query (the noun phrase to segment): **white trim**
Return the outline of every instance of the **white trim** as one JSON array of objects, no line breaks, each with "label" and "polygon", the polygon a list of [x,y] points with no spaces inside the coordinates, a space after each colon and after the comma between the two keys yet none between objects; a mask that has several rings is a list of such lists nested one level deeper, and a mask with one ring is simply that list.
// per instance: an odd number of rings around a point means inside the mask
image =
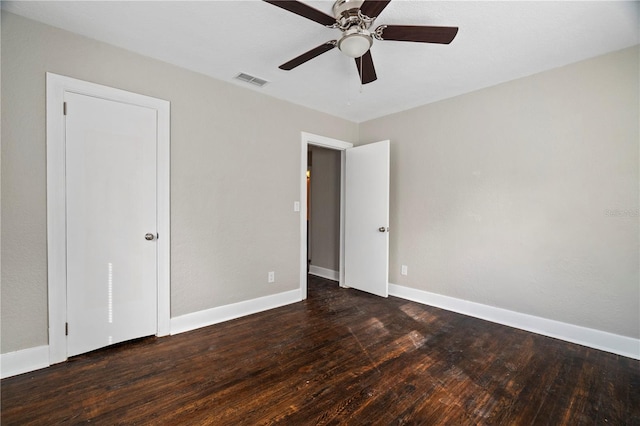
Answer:
[{"label": "white trim", "polygon": [[339,281],[340,276],[339,271],[329,269],[320,267],[313,265],[309,265],[309,274],[310,274],[334,281]]},{"label": "white trim", "polygon": [[49,345],[40,346],[7,353],[5,353],[0,355],[0,377],[2,379],[20,374],[48,367],[49,365]]},{"label": "white trim", "polygon": [[300,293],[298,289],[285,292],[240,302],[183,315],[177,317],[171,318],[171,333],[172,335],[193,330],[234,319],[283,306],[301,301]]},{"label": "white trim", "polygon": [[157,336],[169,335],[170,329],[170,102],[154,98],[50,73],[46,73],[46,77],[47,149],[47,235],[48,281],[49,335],[49,364],[60,362],[67,360],[65,328],[66,316],[66,244],[65,203],[66,194],[65,175],[65,133],[63,106],[65,92],[70,92],[107,99],[154,109],[158,113],[157,180],[157,231],[160,237],[157,241],[158,247],[158,301]]},{"label": "white trim", "polygon": [[50,364],[66,360],[66,339],[64,326],[66,319],[66,251],[65,196],[65,179],[64,166],[65,162],[64,135],[65,129],[63,120],[52,117],[63,117],[64,89],[59,88],[63,83],[58,81],[57,76],[47,73],[46,101],[47,165],[47,235],[48,279],[48,309]]},{"label": "white trim", "polygon": [[157,153],[157,225],[158,229],[157,250],[157,277],[158,281],[157,298],[157,336],[168,336],[170,332],[170,305],[171,301],[170,284],[171,279],[170,272],[171,261],[170,256],[171,249],[170,202],[170,185],[171,181],[170,172],[171,151],[170,146],[171,133],[170,128],[170,102],[156,99],[158,116],[157,121],[158,125],[157,136],[158,140]]},{"label": "white trim", "polygon": [[340,243],[339,266],[339,286],[346,288],[345,279],[345,233],[346,235],[345,223],[346,190],[346,150],[341,150],[341,165],[340,198],[340,216],[339,220],[340,232]]},{"label": "white trim", "polygon": [[353,144],[339,140],[304,132],[301,133],[300,205],[301,203],[300,216],[300,291],[302,299],[307,299],[307,246],[308,242],[307,237],[307,181],[306,174],[308,165],[307,160],[308,145],[312,145],[341,151],[341,177],[340,228],[340,254],[339,275],[338,280],[340,286],[344,286],[344,221],[345,189],[345,150],[353,147]]},{"label": "white trim", "polygon": [[552,320],[495,307],[393,284],[389,284],[389,294],[393,296],[440,308],[481,319],[547,336],[635,359],[640,359],[640,340],[607,332]]}]

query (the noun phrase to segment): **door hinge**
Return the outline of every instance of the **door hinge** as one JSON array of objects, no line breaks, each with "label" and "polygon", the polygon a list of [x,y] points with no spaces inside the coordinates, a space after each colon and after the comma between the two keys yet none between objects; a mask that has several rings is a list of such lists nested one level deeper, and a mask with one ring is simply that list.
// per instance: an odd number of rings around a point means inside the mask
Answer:
[{"label": "door hinge", "polygon": [[69,334],[69,329],[68,322],[66,322],[65,325],[65,336],[68,336]]},{"label": "door hinge", "polygon": [[66,117],[67,113],[67,103],[65,102],[63,102],[63,115],[65,115]]}]

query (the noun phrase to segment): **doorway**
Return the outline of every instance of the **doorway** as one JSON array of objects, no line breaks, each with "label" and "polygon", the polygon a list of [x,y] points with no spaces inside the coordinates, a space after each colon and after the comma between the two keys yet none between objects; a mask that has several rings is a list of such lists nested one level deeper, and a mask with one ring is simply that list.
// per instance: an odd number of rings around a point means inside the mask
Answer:
[{"label": "doorway", "polygon": [[[389,242],[389,193],[390,171],[390,140],[385,140],[356,147],[349,143],[303,132],[301,138],[300,199],[304,201],[307,197],[308,146],[313,145],[340,151],[341,162],[340,173],[340,243],[339,266],[339,285],[364,291],[384,297],[388,296]],[[306,299],[307,295],[308,260],[307,255],[307,203],[302,201],[300,212],[300,299]]]},{"label": "doorway", "polygon": [[47,206],[48,240],[49,338],[50,364],[65,361],[67,357],[133,338],[153,334],[160,336],[169,334],[169,246],[169,102],[53,74],[47,72]]},{"label": "doorway", "polygon": [[308,183],[307,176],[309,155],[308,154],[310,146],[328,149],[338,151],[340,155],[340,207],[339,230],[339,244],[338,281],[340,286],[344,286],[344,223],[345,165],[346,157],[344,151],[354,146],[350,143],[314,134],[303,132],[301,134],[301,143],[300,198],[303,202],[301,204],[300,225],[300,285],[301,299],[307,299],[307,284],[309,264],[308,259],[308,214],[306,201],[307,197]]},{"label": "doorway", "polygon": [[308,181],[307,202],[307,216],[309,223],[307,256],[310,274],[334,281],[339,281],[340,257],[340,211],[341,185],[341,152],[336,150],[312,145],[308,146],[308,162],[307,177]]}]

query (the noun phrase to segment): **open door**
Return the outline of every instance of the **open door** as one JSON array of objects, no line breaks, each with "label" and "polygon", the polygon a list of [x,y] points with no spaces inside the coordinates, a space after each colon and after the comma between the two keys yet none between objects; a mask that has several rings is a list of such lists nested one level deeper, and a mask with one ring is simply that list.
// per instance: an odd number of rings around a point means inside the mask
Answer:
[{"label": "open door", "polygon": [[346,149],[345,226],[345,286],[361,290],[384,297],[388,297],[389,231],[389,184],[390,162],[390,143],[389,140]]}]

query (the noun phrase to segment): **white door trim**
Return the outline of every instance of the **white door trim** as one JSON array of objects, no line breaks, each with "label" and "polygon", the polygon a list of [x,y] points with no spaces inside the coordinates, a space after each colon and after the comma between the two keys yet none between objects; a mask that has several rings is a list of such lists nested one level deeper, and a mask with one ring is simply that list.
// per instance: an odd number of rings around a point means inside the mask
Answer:
[{"label": "white door trim", "polygon": [[339,272],[339,282],[340,286],[344,286],[344,228],[345,162],[345,150],[353,147],[353,144],[339,140],[304,132],[301,133],[300,204],[301,204],[300,215],[300,296],[302,300],[307,298],[307,217],[307,179],[306,174],[308,166],[307,162],[308,160],[308,145],[312,145],[341,151],[341,185],[340,195],[341,199],[340,208],[340,249]]},{"label": "white door trim", "polygon": [[158,234],[157,275],[158,279],[157,304],[157,336],[164,336],[170,334],[170,105],[168,101],[158,99],[47,72],[46,100],[47,190],[47,246],[48,274],[49,360],[50,364],[61,362],[67,359],[65,328],[67,299],[66,292],[66,219],[65,202],[66,196],[65,173],[65,125],[63,110],[64,92],[72,92],[155,109],[158,117],[157,142],[157,218]]}]

